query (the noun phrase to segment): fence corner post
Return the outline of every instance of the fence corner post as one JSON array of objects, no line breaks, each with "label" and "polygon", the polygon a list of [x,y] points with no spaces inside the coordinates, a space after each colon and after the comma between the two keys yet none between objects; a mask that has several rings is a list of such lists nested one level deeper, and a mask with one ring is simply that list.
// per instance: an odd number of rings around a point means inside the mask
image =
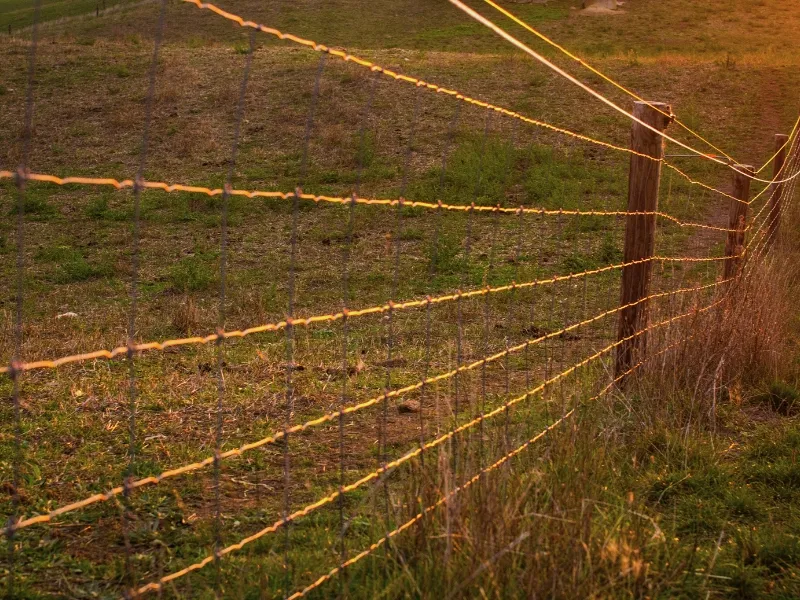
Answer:
[{"label": "fence corner post", "polygon": [[[770,202],[768,220],[768,228],[766,245],[766,249],[770,250],[779,235],[781,211],[781,201],[784,188],[784,184],[780,183],[775,183],[771,186],[770,195]],[[773,182],[782,178],[784,167],[786,161],[789,136],[784,134],[775,134],[775,140],[776,154],[773,163]]]},{"label": "fence corner post", "polygon": [[755,173],[754,167],[747,165],[739,164],[734,166],[733,197],[730,202],[729,230],[725,250],[727,259],[724,266],[724,279],[730,279],[738,274],[743,258],[748,207],[750,192],[750,182]]},{"label": "fence corner post", "polygon": [[615,369],[615,378],[623,378],[633,365],[634,355],[643,353],[646,343],[646,335],[639,332],[646,328],[648,317],[647,297],[649,293],[652,270],[652,263],[655,247],[656,212],[658,208],[658,197],[662,165],[664,156],[664,139],[658,132],[665,131],[671,120],[671,106],[665,103],[653,102],[635,102],[633,115],[656,130],[656,132],[634,121],[631,137],[631,149],[636,153],[631,156],[629,177],[628,212],[641,214],[627,214],[624,247],[624,262],[627,266],[623,267],[621,289],[620,311]]}]

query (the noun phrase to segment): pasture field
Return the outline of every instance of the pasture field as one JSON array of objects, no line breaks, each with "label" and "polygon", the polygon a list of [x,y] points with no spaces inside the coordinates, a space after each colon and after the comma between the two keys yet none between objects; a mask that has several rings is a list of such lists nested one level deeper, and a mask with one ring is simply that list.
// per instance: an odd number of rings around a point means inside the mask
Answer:
[{"label": "pasture field", "polygon": [[[138,198],[132,189],[28,181],[22,196],[11,178],[0,180],[0,363],[13,360],[18,284],[22,292],[21,355],[26,362],[125,346],[135,289],[137,342],[201,336],[306,317],[540,280],[542,284],[225,340],[140,353],[135,359],[91,360],[22,373],[18,403],[9,377],[0,375],[0,504],[3,516],[40,514],[136,479],[213,456],[361,402],[371,406],[195,471],[15,532],[0,568],[8,593],[20,598],[111,598],[192,564],[304,507],[532,388],[616,341],[617,313],[559,332],[619,305],[621,262],[625,219],[620,216],[467,211],[295,200],[293,191],[339,198],[393,199],[485,207],[625,211],[629,155],[525,123],[260,33],[254,35],[191,3],[167,0],[142,172],[145,180],[214,188],[284,192],[286,199],[145,190]],[[800,482],[798,466],[796,311],[790,315],[767,368],[693,391],[663,374],[682,365],[662,361],[660,376],[590,405],[565,429],[474,486],[470,492],[308,593],[312,597],[790,598],[800,596]],[[647,99],[669,102],[680,119],[741,161],[761,166],[772,154],[774,133],[789,133],[800,109],[800,10],[789,0],[707,2],[630,0],[619,14],[585,15],[569,1],[507,5],[526,21]],[[377,541],[419,510],[607,386],[613,354],[604,357],[369,483],[158,591],[169,598],[287,597]],[[445,1],[237,1],[220,5],[234,13],[583,135],[627,148],[631,122],[510,47]],[[42,1],[27,166],[34,173],[133,180],[142,162],[150,67],[161,2],[110,1],[95,17],[96,2]],[[0,0],[0,170],[14,171],[23,159],[32,3]],[[714,292],[666,293],[720,281],[722,261],[655,263],[653,321],[708,303]],[[659,209],[681,220],[727,228],[729,199],[664,169]],[[712,259],[724,256],[725,232],[658,220],[656,255]],[[631,99],[475,0],[473,6],[627,109]],[[731,193],[731,171],[667,145],[668,160],[696,180]],[[381,395],[472,363],[470,370],[388,399]],[[673,124],[668,133],[705,151],[703,143]],[[654,348],[671,342],[672,326],[653,333]],[[791,285],[768,296],[785,309]],[[481,357],[507,352],[502,358],[478,366]],[[24,208],[22,242],[16,216]]]}]

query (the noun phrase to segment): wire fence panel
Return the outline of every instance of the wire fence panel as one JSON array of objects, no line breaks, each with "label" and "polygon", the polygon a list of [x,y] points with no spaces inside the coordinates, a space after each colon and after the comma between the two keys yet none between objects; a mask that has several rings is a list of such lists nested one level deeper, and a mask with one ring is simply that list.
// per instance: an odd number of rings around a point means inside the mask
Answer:
[{"label": "wire fence panel", "polygon": [[[389,565],[406,559],[395,544],[436,544],[446,562],[460,543],[453,528],[468,497],[502,493],[516,460],[576,423],[587,406],[615,392],[628,378],[663,366],[699,336],[685,331],[731,311],[730,296],[766,260],[779,232],[775,224],[790,214],[800,173],[799,118],[781,149],[746,177],[760,188],[744,199],[660,159],[470,96],[330,46],[264,25],[200,0],[182,1],[249,32],[214,82],[191,82],[199,104],[211,105],[220,122],[196,121],[197,132],[163,130],[159,105],[176,103],[169,86],[180,80],[162,61],[170,52],[168,2],[162,0],[146,61],[141,118],[136,118],[135,170],[77,164],[50,168],[37,162],[34,142],[65,123],[36,121],[40,62],[49,56],[38,37],[39,3],[31,32],[18,165],[0,171],[0,186],[14,226],[15,247],[2,269],[13,308],[4,315],[0,375],[10,401],[2,410],[2,471],[10,494],[3,502],[9,595],[37,578],[36,556],[54,544],[76,558],[65,563],[82,586],[103,597],[222,597],[238,585],[243,597],[347,597],[351,581],[366,574],[377,591],[386,589]],[[632,156],[664,169],[658,211],[634,211],[625,207],[626,168]],[[449,2],[600,102],[642,126],[638,118],[458,0]],[[670,112],[681,128],[715,155],[657,131],[660,139],[704,161],[743,173],[732,156]],[[621,249],[628,217],[654,219],[655,253],[626,263]],[[298,47],[288,87],[271,80],[278,67],[258,52],[259,33]],[[485,3],[618,90],[641,102],[640,96],[491,0]],[[623,271],[643,264],[652,269],[652,282],[643,297],[622,305]],[[625,338],[617,330],[621,312],[642,307],[647,321]],[[175,160],[194,164],[182,172],[153,159],[174,134]],[[620,347],[646,339],[622,374],[613,370]],[[753,207],[743,224],[728,222],[728,205]],[[772,180],[758,177],[785,150],[785,166]],[[726,237],[744,241],[726,254]],[[207,143],[201,163],[192,146]]]}]

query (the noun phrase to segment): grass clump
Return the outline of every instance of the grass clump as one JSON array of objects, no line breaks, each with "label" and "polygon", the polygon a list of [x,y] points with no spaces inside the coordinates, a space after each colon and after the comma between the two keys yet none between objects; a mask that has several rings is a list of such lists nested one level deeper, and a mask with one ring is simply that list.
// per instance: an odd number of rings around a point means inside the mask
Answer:
[{"label": "grass clump", "polygon": [[90,218],[97,220],[113,221],[117,222],[129,220],[130,215],[128,211],[110,206],[108,197],[102,196],[91,201],[86,209],[86,215]]},{"label": "grass clump", "polygon": [[192,256],[184,257],[171,267],[168,273],[168,279],[171,289],[180,293],[199,292],[211,288],[217,281],[217,270],[213,264],[216,258],[215,254],[205,253],[200,253]]},{"label": "grass clump", "polygon": [[[24,196],[23,201],[23,209],[26,219],[37,221],[47,221],[54,217],[57,213],[56,208],[49,204],[44,197],[31,191],[27,191]],[[15,217],[19,211],[18,201],[14,201],[8,213],[9,217]]]},{"label": "grass clump", "polygon": [[51,275],[52,281],[58,284],[65,284],[76,283],[113,275],[113,268],[107,264],[97,264],[89,261],[80,250],[67,246],[54,246],[41,249],[37,255],[37,259],[55,265],[55,270]]},{"label": "grass clump", "polygon": [[768,389],[754,397],[755,402],[762,404],[768,407],[773,411],[785,416],[796,414],[800,408],[800,392],[796,387],[781,381],[775,381],[770,384]]}]

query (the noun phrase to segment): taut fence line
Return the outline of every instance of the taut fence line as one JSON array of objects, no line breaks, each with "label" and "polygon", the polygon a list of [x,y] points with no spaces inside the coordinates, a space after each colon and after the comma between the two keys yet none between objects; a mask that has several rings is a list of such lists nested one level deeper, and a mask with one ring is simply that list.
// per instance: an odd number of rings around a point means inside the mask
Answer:
[{"label": "taut fence line", "polygon": [[[630,112],[556,65],[459,0],[448,1],[539,62],[633,122],[630,147],[615,145],[393,70],[329,46],[250,21],[204,1],[182,0],[250,30],[250,44],[241,87],[226,184],[219,188],[146,180],[143,175],[148,155],[148,139],[166,0],[162,0],[151,67],[139,170],[129,179],[35,173],[29,169],[38,31],[33,23],[22,159],[16,170],[0,170],[0,180],[12,180],[17,190],[17,279],[14,352],[10,363],[0,371],[12,383],[15,424],[12,510],[2,531],[9,543],[9,591],[14,592],[18,538],[109,502],[119,509],[126,555],[120,593],[129,598],[170,591],[175,583],[252,545],[283,533],[285,539],[279,577],[288,578],[281,595],[300,599],[378,551],[431,514],[559,428],[586,405],[624,386],[647,362],[690,341],[689,335],[655,352],[648,351],[648,335],[696,318],[729,302],[730,292],[747,273],[747,268],[772,254],[794,200],[800,173],[799,117],[789,134],[775,134],[775,153],[759,168],[741,163],[676,118],[669,104],[641,98],[490,0],[485,2],[636,100]],[[630,157],[627,209],[623,210],[554,209],[542,207],[420,201],[405,198],[406,170],[401,194],[396,198],[363,198],[355,188],[350,196],[320,195],[303,190],[322,70],[328,59],[337,59],[416,88],[415,92],[428,91],[515,121]],[[467,281],[448,293],[396,298],[400,247],[393,235],[393,295],[385,303],[351,307],[347,290],[355,206],[376,210],[420,209],[436,215],[464,214],[468,221],[485,212],[495,220],[533,216],[544,220],[589,217],[625,221],[623,258],[607,266],[495,285],[469,286]],[[25,293],[25,189],[30,183],[133,191],[134,237],[128,339],[114,348],[58,356],[21,356]],[[112,487],[44,511],[25,511],[21,494],[20,467],[23,457],[21,414],[24,378],[81,363],[124,359],[129,365],[130,451],[124,477]],[[139,291],[139,233],[143,193],[198,194],[222,199],[218,328],[200,336],[151,341],[135,340]],[[255,34],[260,32],[321,53],[305,131],[300,180],[294,190],[246,190],[233,187],[245,98],[252,62]],[[136,476],[137,362],[142,354],[203,345],[215,346],[218,387],[213,449],[200,460],[183,463],[149,476]],[[229,202],[232,197],[279,200],[292,206],[288,285],[289,305],[284,319],[227,331],[225,313]],[[299,329],[340,322],[343,333],[343,371],[348,373],[348,327],[356,320],[377,314],[387,322],[386,386],[364,401],[349,401],[345,374],[339,409],[294,423],[296,334]],[[479,469],[468,473],[466,464],[452,468],[457,476],[451,488],[404,520],[390,519],[387,478],[405,465],[422,463],[432,451],[452,447],[475,434],[482,444],[486,427],[508,430],[511,409],[544,399],[579,374],[603,372],[606,360],[613,364],[609,381],[551,419],[549,424],[514,447],[506,437],[501,457],[485,460],[481,444]],[[175,558],[168,568],[139,580],[132,563],[130,504],[138,491],[210,470],[213,481],[213,541],[207,554]],[[284,335],[286,421],[267,435],[225,451],[222,424],[225,399],[226,341],[265,334]],[[298,211],[301,203],[338,206],[348,210],[347,253],[342,267],[344,287],[341,310],[300,316],[295,309]],[[567,316],[551,331],[527,331],[521,343],[506,343],[503,351],[488,351],[488,321],[484,313],[484,348],[477,359],[464,353],[464,302],[481,299],[487,312],[490,298],[507,298],[511,311],[523,312],[522,293],[550,292],[554,304],[558,286],[584,288],[584,314]],[[280,518],[231,544],[223,544],[221,481],[224,465],[270,446],[282,453],[283,500]],[[338,425],[339,481],[334,490],[292,511],[290,445],[298,434],[320,433],[326,425]],[[292,590],[289,526],[334,505],[339,507],[341,555],[335,566]],[[697,188],[724,198],[729,204],[728,227],[682,218],[658,207],[662,170],[666,168]],[[344,542],[349,525],[343,516],[345,497],[370,485],[386,494],[386,534],[349,557]],[[349,481],[344,466],[344,419],[379,409],[378,466]],[[398,315],[417,311],[426,315],[424,376],[403,385],[392,381]],[[394,459],[388,457],[386,434],[387,403],[414,394],[421,394],[419,439]],[[657,252],[658,223],[671,224],[689,232],[725,236],[723,255],[685,256],[662,255]],[[430,355],[431,309],[453,305],[458,319],[455,366],[435,372]],[[731,171],[731,193],[693,179],[666,159],[666,142]],[[456,409],[447,431],[427,434],[423,404],[437,385],[454,384]],[[712,280],[658,290],[653,283],[655,267],[668,265],[718,267],[722,273]],[[487,366],[510,364],[511,359],[525,361],[526,385],[512,393],[508,375],[498,404],[487,407]],[[620,274],[619,302],[612,308],[588,315],[585,292],[588,279],[602,274]],[[459,423],[459,392],[468,374],[478,374],[483,387],[480,408]],[[574,341],[602,322],[610,322],[617,333],[598,347],[586,348]],[[709,154],[668,134],[674,123],[719,154]],[[694,300],[691,310],[658,310],[657,300]],[[541,351],[545,356],[543,368],[530,367],[531,354]],[[556,344],[560,344],[560,365],[553,360]],[[751,184],[765,184],[759,192],[751,195]],[[772,164],[772,178],[759,177]],[[465,255],[471,250],[468,230]]]}]

